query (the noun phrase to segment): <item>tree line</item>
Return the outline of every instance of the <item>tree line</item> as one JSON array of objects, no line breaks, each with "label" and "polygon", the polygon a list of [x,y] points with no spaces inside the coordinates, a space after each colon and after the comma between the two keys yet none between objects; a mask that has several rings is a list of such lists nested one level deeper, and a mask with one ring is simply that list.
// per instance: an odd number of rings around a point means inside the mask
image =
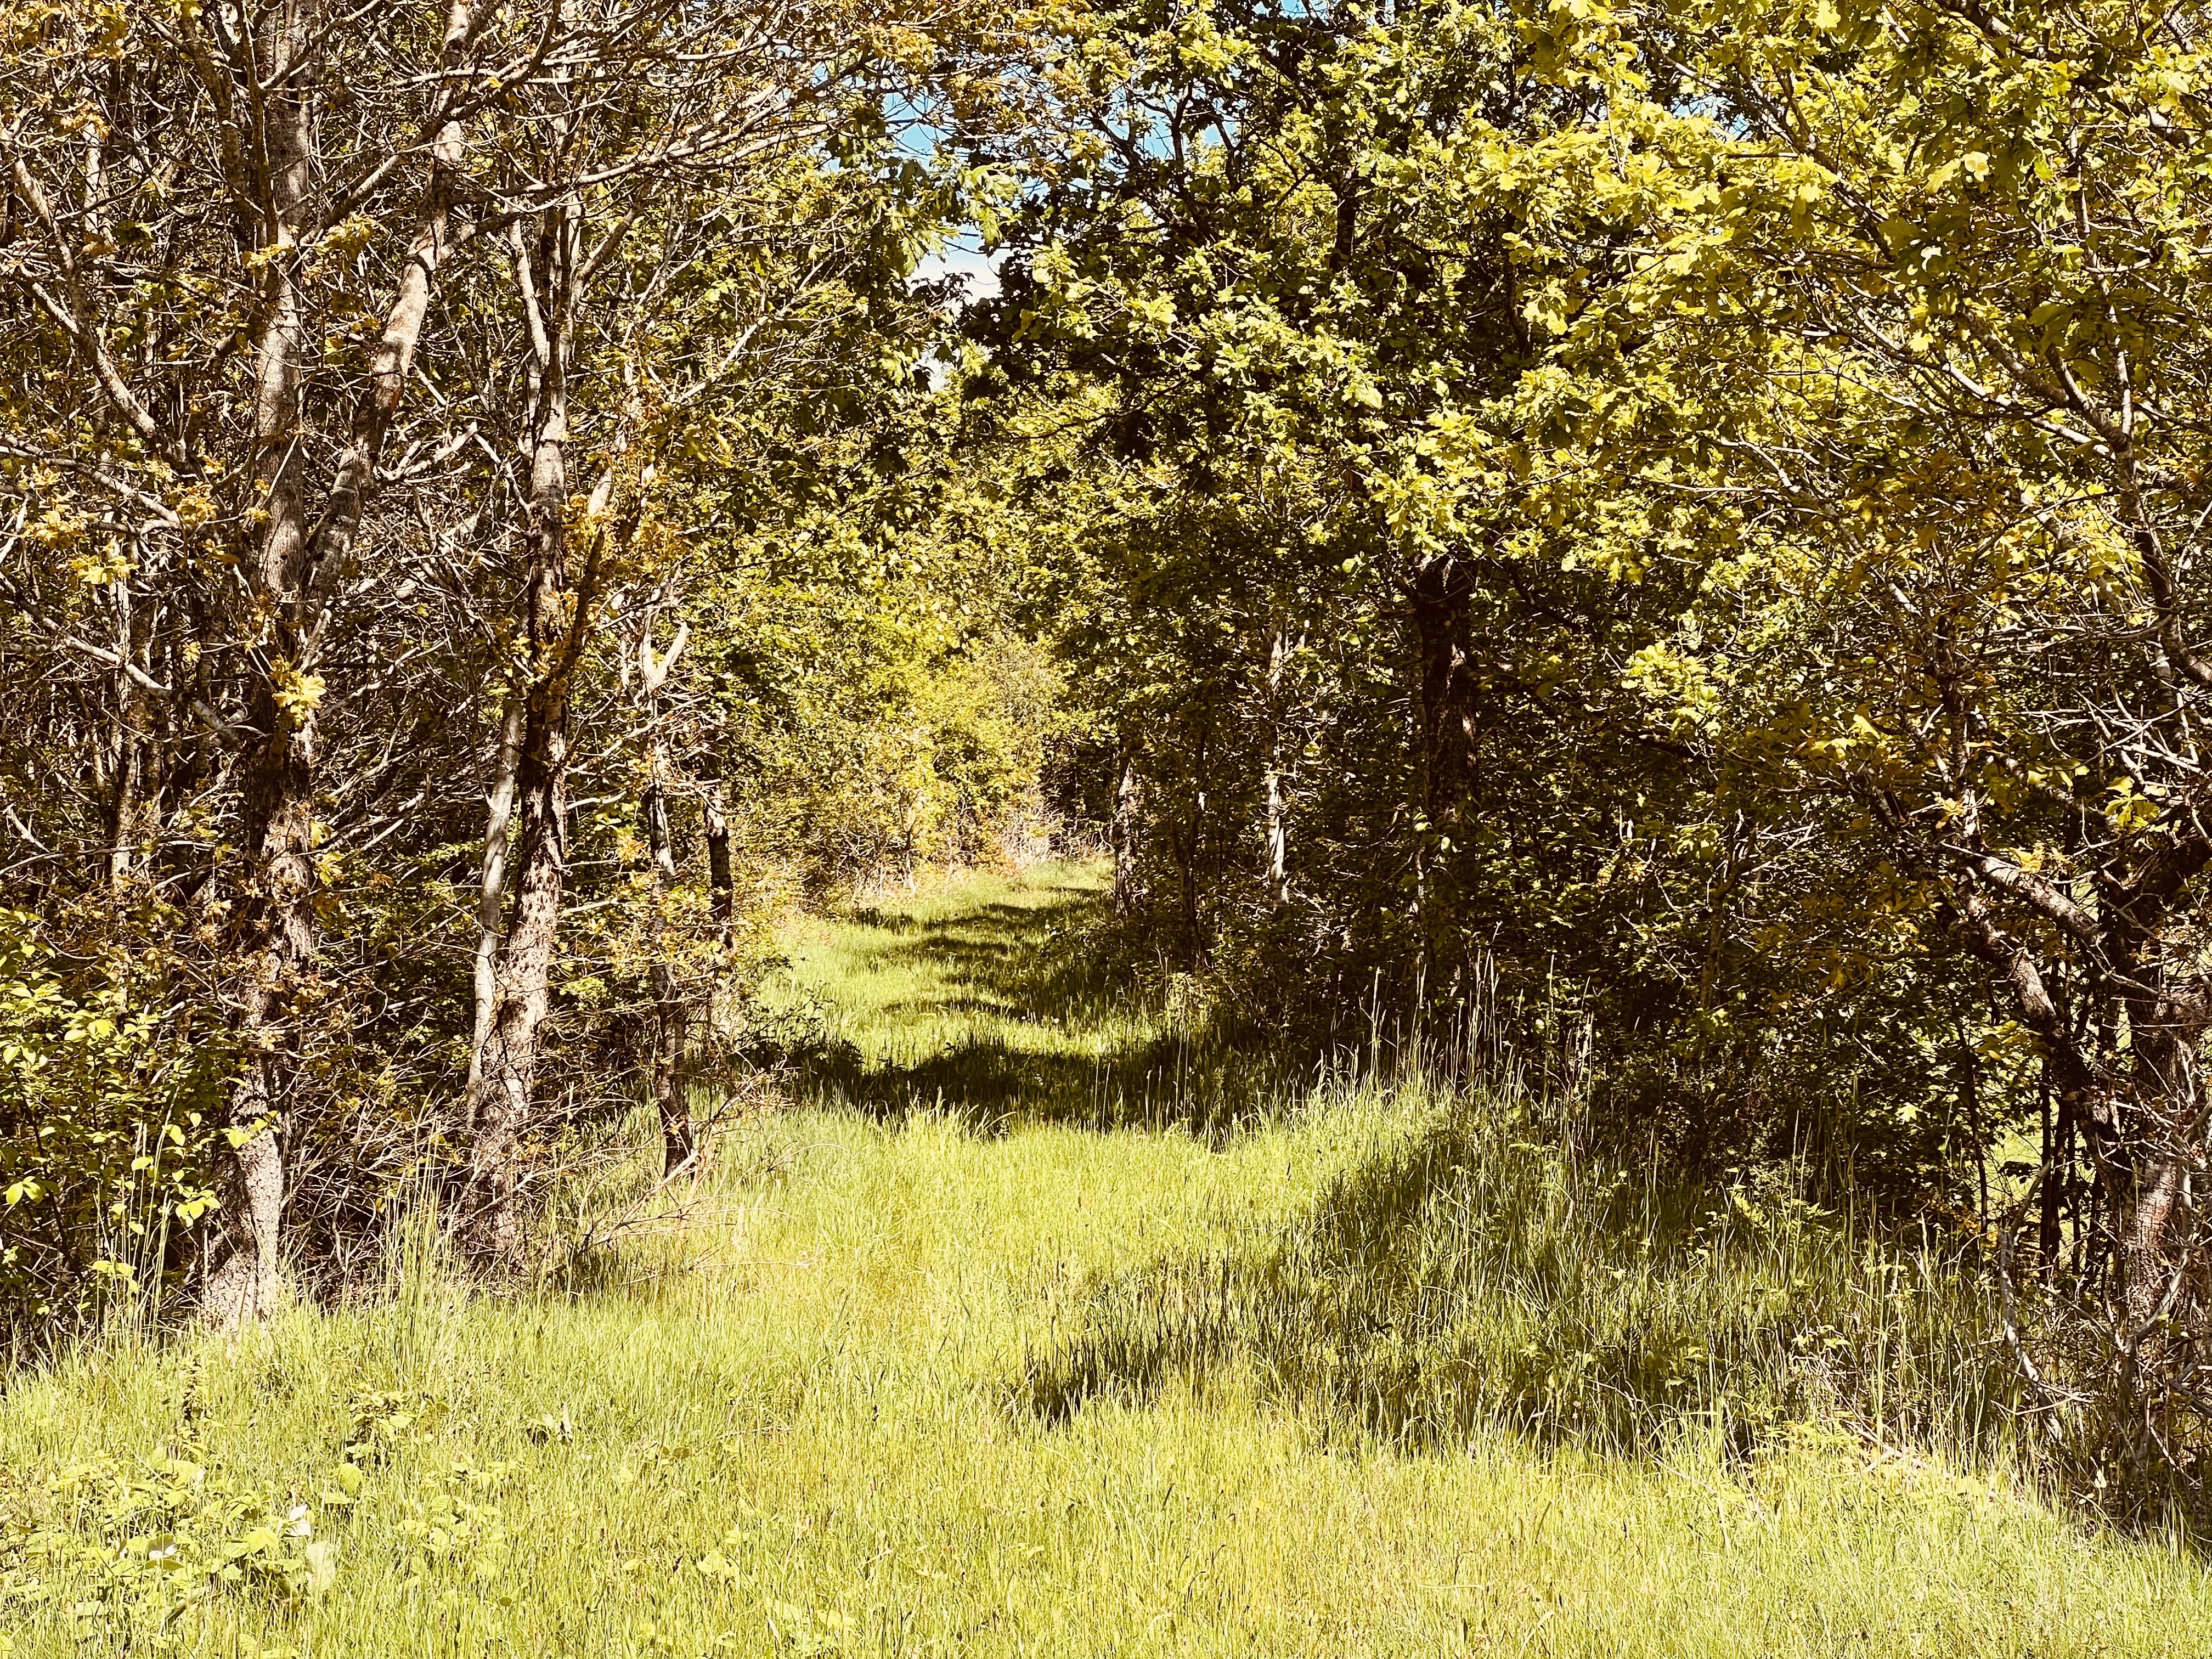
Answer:
[{"label": "tree line", "polygon": [[902,130],[951,115],[945,77],[1000,56],[1015,27],[992,9],[588,3],[362,7],[284,0],[276,4],[12,4],[5,14],[4,437],[5,866],[5,1293],[18,1326],[66,1323],[100,1294],[176,1283],[217,1323],[264,1313],[287,1260],[336,1273],[409,1182],[436,1170],[458,1236],[488,1266],[522,1265],[536,1189],[566,1133],[647,1091],[674,1166],[694,1152],[690,1091],[720,990],[759,962],[781,892],[995,836],[1034,793],[1052,665],[1000,607],[956,605],[929,527],[931,420],[909,388],[943,295],[909,280],[943,195]]},{"label": "tree line", "polygon": [[[1496,995],[1588,1034],[1579,1067],[1604,1130],[1702,1170],[1797,1158],[1937,1223],[2043,1322],[2016,1355],[2052,1420],[2085,1407],[2139,1466],[2193,1467],[2212,1280],[2202,1211],[2208,1115],[2198,1063],[2212,1000],[2203,873],[2212,847],[2200,732],[2212,690],[2206,459],[2207,21],[2201,9],[1935,1],[1629,6],[1139,4],[1091,12],[1051,57],[1061,123],[1041,155],[1015,131],[975,149],[1004,172],[1005,295],[971,313],[971,396],[1000,423],[1011,468],[1079,525],[1062,641],[1104,744],[1092,811],[1112,826],[1117,900],[1271,1020],[1339,1016],[1374,999],[1433,1028]],[[1039,434],[1074,429],[1081,451],[1044,462]]]},{"label": "tree line", "polygon": [[[9,1293],[51,1313],[100,1279],[177,1277],[221,1317],[265,1304],[283,1250],[331,1262],[426,1166],[478,1260],[514,1267],[560,1137],[633,1097],[657,1102],[671,1168],[692,1154],[686,1081],[712,1073],[782,894],[916,860],[974,855],[1047,797],[1111,850],[1115,925],[1274,1031],[1390,1014],[1425,1030],[1513,1006],[1560,1046],[1606,1132],[1692,1170],[1797,1158],[1936,1220],[2019,1299],[2018,1359],[2055,1414],[2087,1407],[2137,1460],[2191,1466],[2212,1285],[2204,1230],[2207,790],[2197,738],[2212,690],[2206,445],[2207,64],[2201,8],[1935,0],[1071,3],[1026,9],[560,0],[506,8],[41,4],[6,13],[4,303],[7,926]],[[993,250],[995,295],[917,279],[916,253],[960,225]]]}]

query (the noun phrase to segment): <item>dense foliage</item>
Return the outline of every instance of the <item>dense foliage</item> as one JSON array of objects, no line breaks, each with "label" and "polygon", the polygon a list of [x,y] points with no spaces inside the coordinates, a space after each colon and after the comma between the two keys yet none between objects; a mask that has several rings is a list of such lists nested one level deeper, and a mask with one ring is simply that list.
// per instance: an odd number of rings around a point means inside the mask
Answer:
[{"label": "dense foliage", "polygon": [[[285,1262],[331,1284],[403,1186],[434,1178],[461,1239],[488,1267],[525,1264],[534,1200],[587,1126],[650,1101],[674,1170],[748,1030],[745,986],[783,907],[839,886],[1022,854],[1049,801],[1112,847],[1117,927],[1267,1029],[1401,1029],[1459,1055],[1509,1028],[1585,1102],[1596,1134],[1708,1174],[1796,1162],[1829,1198],[1917,1208],[1996,1285],[2025,1399],[2146,1470],[2194,1474],[2212,1279],[2197,1187],[2212,1129],[2197,1059],[2212,1012],[2211,797],[2197,741],[2212,691],[2204,416],[2212,70],[2197,10],[2044,3],[1174,0],[1005,9],[669,5],[139,7],[29,0],[7,7],[0,435],[12,525],[4,556],[0,1171],[9,1183],[0,1287],[19,1322],[53,1322],[109,1285],[184,1285],[216,1317],[258,1313]],[[1000,291],[969,302],[916,259],[965,223],[994,254]]]},{"label": "dense foliage", "polygon": [[2196,734],[2208,692],[2201,376],[2206,146],[2202,19],[2191,10],[1909,4],[1624,8],[1136,5],[1091,15],[1058,38],[1062,130],[1051,167],[999,144],[1016,190],[1006,297],[977,320],[971,388],[990,402],[1086,424],[1091,443],[1065,495],[1088,528],[1069,653],[1119,744],[1115,836],[1121,902],[1277,1016],[1329,1015],[1370,995],[1431,1030],[1493,1020],[1492,975],[1534,1023],[1580,1022],[1599,1117],[1626,1145],[1677,1146],[1709,1167],[1805,1155],[1893,1202],[1932,1205],[2023,1302],[2051,1310],[2048,1346],[2014,1356],[2051,1412],[2103,1398],[2130,1458],[2189,1466],[2211,1281],[2195,1190],[2209,1125],[2195,1056],[2211,1011],[2201,873],[2212,851]]}]

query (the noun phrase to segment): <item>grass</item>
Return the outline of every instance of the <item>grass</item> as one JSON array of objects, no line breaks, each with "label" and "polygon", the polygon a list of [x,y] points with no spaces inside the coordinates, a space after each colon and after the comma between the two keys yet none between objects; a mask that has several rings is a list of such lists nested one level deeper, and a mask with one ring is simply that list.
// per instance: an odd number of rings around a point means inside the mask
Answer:
[{"label": "grass", "polygon": [[[1851,1341],[1923,1341],[1903,1317],[1853,1308],[1885,1263],[1751,1193],[1769,1224],[1681,1211],[1565,1158],[1507,1102],[1481,1110],[1348,1084],[1279,1097],[1237,1132],[1187,1133],[1189,1079],[1224,1077],[1158,1001],[1130,995],[1080,949],[1088,871],[953,885],[800,937],[785,997],[829,1000],[851,1048],[803,1082],[804,1105],[729,1128],[696,1193],[579,1285],[495,1301],[453,1290],[422,1227],[401,1240],[388,1299],[335,1312],[296,1311],[239,1342],[115,1340],[10,1382],[0,1401],[0,1651],[45,1655],[2203,1655],[2212,1585],[2181,1547],[2113,1537],[1929,1449],[1844,1390],[1780,1406],[1759,1437],[1731,1438],[1717,1409],[1805,1349],[1801,1327],[1744,1310],[1790,1274],[1826,1273],[1822,1316]],[[1642,1407],[1615,1419],[1547,1418],[1505,1362],[1548,1343]],[[1664,1378],[1635,1370],[1681,1328],[1728,1319],[1706,1397],[1667,1407]]]}]

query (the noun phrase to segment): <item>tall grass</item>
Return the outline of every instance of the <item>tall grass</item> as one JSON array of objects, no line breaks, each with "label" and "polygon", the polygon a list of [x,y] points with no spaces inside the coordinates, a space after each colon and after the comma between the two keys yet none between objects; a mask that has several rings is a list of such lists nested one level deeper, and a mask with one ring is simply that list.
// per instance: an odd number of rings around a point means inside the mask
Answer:
[{"label": "tall grass", "polygon": [[1344,1085],[1310,1109],[1384,1125],[1367,1157],[1336,1176],[1288,1226],[1251,1229],[1223,1247],[1108,1280],[1031,1355],[1022,1398],[1051,1421],[1100,1396],[1150,1399],[1171,1378],[1196,1384],[1233,1369],[1271,1397],[1310,1407],[1331,1429],[1427,1450],[1459,1447],[1496,1429],[1617,1454],[1650,1454],[1688,1434],[1744,1455],[1790,1425],[1828,1424],[1864,1438],[1988,1462],[2015,1453],[2024,1401],[1995,1297],[1974,1267],[1923,1230],[1883,1235],[1808,1204],[1784,1171],[1755,1174],[1720,1193],[1666,1183],[1650,1163],[1589,1158],[1554,1119],[1509,1096],[1454,1087],[1417,1075],[1387,1085]]},{"label": "tall grass", "polygon": [[[1346,1080],[1278,1091],[1232,1133],[1160,1124],[1102,1131],[1084,1094],[999,1096],[1000,1056],[1091,1042],[1098,1020],[1162,1018],[1158,1005],[1100,1003],[1091,1024],[1056,1026],[1049,999],[978,1008],[981,957],[929,969],[896,927],[823,930],[802,951],[794,987],[853,1008],[859,1096],[814,1079],[815,1103],[728,1125],[698,1182],[607,1249],[607,1272],[497,1298],[466,1294],[442,1265],[428,1212],[397,1232],[382,1301],[285,1316],[240,1340],[157,1343],[128,1332],[7,1380],[0,1397],[0,1650],[16,1659],[173,1653],[261,1659],[682,1656],[2196,1656],[2212,1622],[2212,1585],[2179,1544],[2114,1538],[1930,1449],[1977,1420],[1931,1414],[1943,1353],[1976,1364],[1975,1315],[1946,1314],[1959,1346],[1931,1346],[1906,1254],[1749,1187],[1723,1215],[1682,1206],[1510,1103]],[[943,921],[1008,944],[1075,922],[1084,899],[1030,884],[975,883]],[[991,1054],[938,1111],[902,1072],[947,1047]],[[1776,1390],[1778,1426],[1734,1441],[1726,1431],[1763,1387]]]}]

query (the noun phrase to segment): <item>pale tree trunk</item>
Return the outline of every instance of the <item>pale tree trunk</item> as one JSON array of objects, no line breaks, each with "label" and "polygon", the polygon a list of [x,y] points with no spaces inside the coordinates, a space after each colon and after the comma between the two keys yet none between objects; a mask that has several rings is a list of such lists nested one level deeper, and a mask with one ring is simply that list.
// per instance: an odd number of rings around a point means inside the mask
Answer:
[{"label": "pale tree trunk", "polygon": [[2207,1103],[2197,1066],[2209,994],[2200,985],[2175,995],[2161,962],[2138,950],[2125,958],[2142,992],[2129,997],[2130,1041],[2134,1060],[2132,1086],[2124,1091],[2130,1120],[2124,1137],[2125,1169],[2121,1247],[2131,1364],[2151,1361],[2163,1370],[2205,1340],[2204,1322],[2212,1313],[2212,1262],[2208,1262],[2199,1182],[2207,1163]]},{"label": "pale tree trunk", "polygon": [[569,641],[565,505],[567,486],[565,396],[556,361],[547,366],[532,444],[526,532],[530,565],[526,608],[533,678],[524,698],[516,781],[518,822],[514,911],[497,957],[494,1002],[471,1118],[477,1131],[471,1161],[472,1244],[478,1255],[500,1266],[520,1266],[522,1245],[519,1184],[536,1070],[539,1033],[550,1006],[550,973],[565,878],[569,672],[564,659]]},{"label": "pale tree trunk", "polygon": [[487,801],[488,818],[480,868],[477,941],[473,966],[473,1026],[465,1097],[468,1126],[472,1131],[481,1103],[483,1058],[496,1007],[498,982],[496,969],[505,896],[507,860],[524,715],[524,698],[509,694],[495,753],[494,775]]},{"label": "pale tree trunk", "polygon": [[524,697],[516,779],[517,826],[513,909],[495,965],[495,994],[469,1118],[476,1127],[468,1172],[470,1194],[463,1230],[469,1249],[481,1262],[513,1271],[522,1266],[525,1238],[520,1192],[542,1029],[550,1009],[550,981],[566,872],[569,698],[593,599],[588,577],[580,592],[571,592],[567,523],[568,368],[578,261],[579,221],[565,204],[542,213],[533,237],[515,234],[515,274],[532,338],[532,401],[525,523],[527,572],[524,605],[531,678]]},{"label": "pale tree trunk", "polygon": [[1270,733],[1269,756],[1265,772],[1265,827],[1267,851],[1267,889],[1270,904],[1279,908],[1289,900],[1287,820],[1283,791],[1285,720],[1281,704],[1282,681],[1292,647],[1286,633],[1279,628],[1271,634],[1267,692]]},{"label": "pale tree trunk", "polygon": [[654,1004],[652,1090],[663,1137],[665,1175],[672,1176],[693,1160],[696,1152],[696,1128],[688,1109],[684,1069],[688,1012],[667,933],[677,872],[667,802],[670,767],[658,704],[659,693],[688,640],[688,627],[680,624],[668,653],[656,658],[651,641],[652,616],[648,611],[637,654],[647,748],[647,776],[641,800],[641,814],[654,872],[657,921],[663,936],[656,941],[651,977]]},{"label": "pale tree trunk", "polygon": [[1138,900],[1136,866],[1142,827],[1143,787],[1133,748],[1125,742],[1120,750],[1109,834],[1113,868],[1112,902],[1115,918],[1125,921],[1133,915]]}]

